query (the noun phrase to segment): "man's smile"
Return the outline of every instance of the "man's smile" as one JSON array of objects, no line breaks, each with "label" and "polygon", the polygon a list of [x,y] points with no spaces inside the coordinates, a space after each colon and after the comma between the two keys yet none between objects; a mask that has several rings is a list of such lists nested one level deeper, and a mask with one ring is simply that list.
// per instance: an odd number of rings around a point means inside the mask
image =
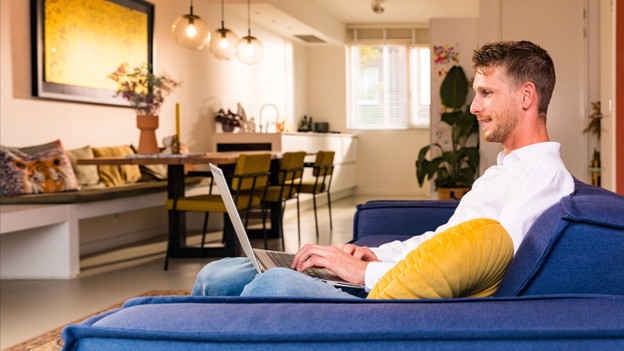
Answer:
[{"label": "man's smile", "polygon": [[492,122],[492,120],[491,118],[478,116],[477,119],[478,121],[481,125],[482,129],[486,129],[490,122]]}]

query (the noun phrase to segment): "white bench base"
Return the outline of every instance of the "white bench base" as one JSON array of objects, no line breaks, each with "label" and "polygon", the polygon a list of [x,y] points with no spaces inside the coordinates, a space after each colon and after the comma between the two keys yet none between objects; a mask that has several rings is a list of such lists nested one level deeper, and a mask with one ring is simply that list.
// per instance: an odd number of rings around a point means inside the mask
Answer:
[{"label": "white bench base", "polygon": [[163,206],[166,200],[166,194],[163,192],[131,197],[127,197],[103,201],[69,204],[31,205],[0,205],[0,279],[70,279],[76,277],[80,271],[79,228],[79,220],[140,209]]}]

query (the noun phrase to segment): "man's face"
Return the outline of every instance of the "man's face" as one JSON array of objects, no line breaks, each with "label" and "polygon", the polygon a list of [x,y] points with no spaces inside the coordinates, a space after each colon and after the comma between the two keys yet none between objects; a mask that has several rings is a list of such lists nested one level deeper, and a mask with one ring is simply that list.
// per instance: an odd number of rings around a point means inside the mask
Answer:
[{"label": "man's face", "polygon": [[471,106],[471,112],[476,115],[484,134],[484,139],[489,142],[494,142],[505,143],[515,132],[515,128],[518,123],[519,117],[519,107],[516,93],[512,88],[511,80],[507,77],[503,68],[497,67],[493,67],[484,71],[478,70],[475,76],[473,87],[476,93]]}]

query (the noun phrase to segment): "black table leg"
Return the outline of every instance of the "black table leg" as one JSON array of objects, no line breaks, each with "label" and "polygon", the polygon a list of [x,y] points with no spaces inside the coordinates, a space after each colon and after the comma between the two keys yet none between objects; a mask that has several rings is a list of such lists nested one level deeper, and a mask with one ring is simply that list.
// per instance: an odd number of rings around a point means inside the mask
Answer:
[{"label": "black table leg", "polygon": [[[234,257],[239,255],[240,251],[237,245],[237,240],[229,217],[225,213],[224,220],[224,232],[225,242],[223,246],[214,246],[202,248],[198,246],[187,246],[186,239],[186,217],[184,212],[175,211],[169,211],[169,225],[168,256],[174,258],[189,258],[212,257]],[[185,191],[184,174],[184,165],[168,165],[168,198],[174,198],[183,196]]]}]

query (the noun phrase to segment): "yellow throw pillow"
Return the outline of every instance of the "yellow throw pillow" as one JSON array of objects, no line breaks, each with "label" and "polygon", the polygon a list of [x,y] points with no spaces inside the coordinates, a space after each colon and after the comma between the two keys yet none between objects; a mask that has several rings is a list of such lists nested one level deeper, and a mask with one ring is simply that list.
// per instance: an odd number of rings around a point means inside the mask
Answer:
[{"label": "yellow throw pillow", "polygon": [[[140,169],[138,165],[98,165],[98,171],[101,183],[107,186],[113,186],[128,183],[133,183],[139,181],[141,177]],[[93,147],[93,152],[95,157],[122,157],[135,154],[131,147],[127,145],[121,145],[123,146],[107,147]]]},{"label": "yellow throw pillow", "polygon": [[495,292],[513,257],[513,242],[506,230],[495,220],[480,218],[462,223],[443,232],[424,242],[416,249],[412,251],[381,278],[368,295],[368,299],[430,299],[464,297],[479,297],[490,296]]}]

